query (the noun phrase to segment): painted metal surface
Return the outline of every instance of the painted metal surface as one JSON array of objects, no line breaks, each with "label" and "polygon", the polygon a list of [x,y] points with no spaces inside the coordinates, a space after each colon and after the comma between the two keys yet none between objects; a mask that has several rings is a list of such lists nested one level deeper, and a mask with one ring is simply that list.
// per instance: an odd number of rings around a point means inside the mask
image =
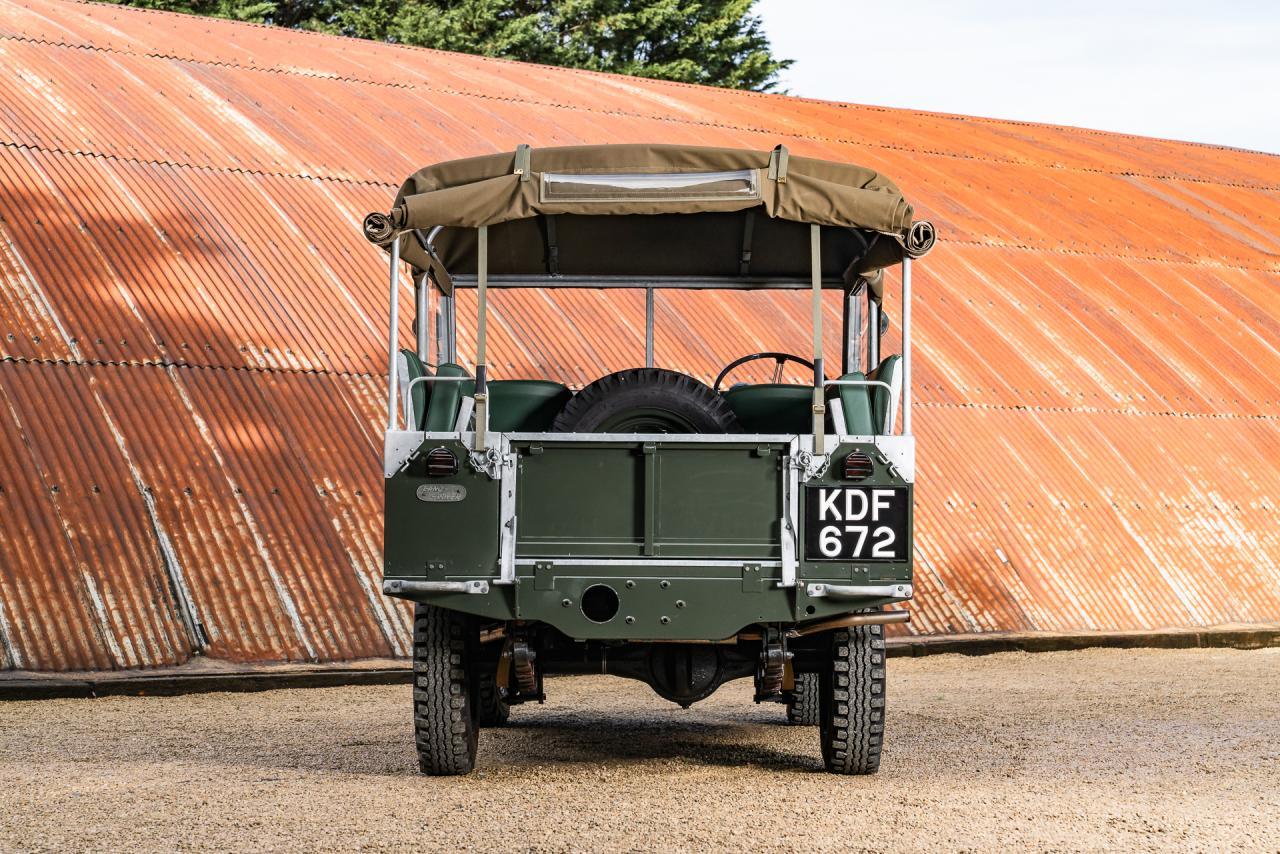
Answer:
[{"label": "painted metal surface", "polygon": [[[784,141],[793,152],[866,164],[890,174],[945,238],[914,274],[918,460],[915,618],[898,632],[1125,629],[1277,620],[1280,600],[1280,158],[1238,150],[1031,124],[800,100],[553,69],[113,6],[42,0],[0,0],[0,668],[115,668],[185,662],[194,652],[241,661],[339,659],[405,653],[408,626],[404,607],[380,595],[380,438],[386,266],[358,232],[363,213],[384,208],[404,175],[427,162],[530,145],[660,140],[764,148]],[[547,376],[578,385],[645,360],[645,293],[491,293],[488,349],[494,378]],[[708,379],[725,363],[752,350],[801,349],[809,333],[805,294],[657,293],[655,301],[655,362]],[[464,361],[474,352],[472,294],[460,296],[458,348]],[[824,325],[840,328],[839,295],[826,297]],[[839,342],[829,335],[826,360],[839,360]]]}]

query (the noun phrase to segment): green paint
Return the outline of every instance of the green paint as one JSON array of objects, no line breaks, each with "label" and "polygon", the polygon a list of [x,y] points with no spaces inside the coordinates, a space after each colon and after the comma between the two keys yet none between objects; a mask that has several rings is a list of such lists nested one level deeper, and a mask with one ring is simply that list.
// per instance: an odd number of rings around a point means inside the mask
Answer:
[{"label": "green paint", "polygon": [[[677,639],[720,640],[758,622],[788,623],[834,616],[881,604],[884,600],[836,601],[806,598],[803,582],[815,580],[869,584],[911,581],[911,563],[799,562],[797,588],[779,589],[781,495],[787,445],[734,438],[695,445],[619,439],[600,443],[517,442],[517,557],[537,564],[517,567],[517,585],[492,585],[488,595],[438,594],[417,599],[499,620],[519,619],[546,623],[575,638],[610,640]],[[425,443],[421,453],[441,445],[457,454],[462,465],[454,478],[428,478],[420,456],[386,482],[386,575],[390,578],[441,580],[494,579],[499,572],[498,484],[469,466],[466,448],[456,441]],[[613,587],[620,601],[618,616],[603,624],[586,619],[580,607],[582,592],[595,583]],[[722,566],[670,565],[660,567],[590,564],[591,557],[643,560],[647,558],[733,561]],[[423,502],[416,495],[422,484],[454,484],[466,487],[466,498],[457,502]],[[873,446],[844,445],[835,450],[830,473],[809,483],[840,483],[842,458],[857,447],[877,458]],[[878,461],[873,475],[860,485],[902,486]],[[803,506],[797,520],[800,544],[804,542]]]}]

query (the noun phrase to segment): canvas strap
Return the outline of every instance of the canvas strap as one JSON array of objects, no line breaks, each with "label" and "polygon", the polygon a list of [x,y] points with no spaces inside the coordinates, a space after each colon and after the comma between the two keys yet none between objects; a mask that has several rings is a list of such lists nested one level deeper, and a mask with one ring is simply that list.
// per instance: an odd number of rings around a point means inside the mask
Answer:
[{"label": "canvas strap", "polygon": [[786,183],[789,157],[789,152],[785,145],[779,144],[773,150],[770,155],[768,174],[768,178],[779,183]]},{"label": "canvas strap", "polygon": [[521,182],[526,182],[530,180],[530,172],[531,146],[527,144],[519,144],[515,152],[513,174],[520,176]]}]

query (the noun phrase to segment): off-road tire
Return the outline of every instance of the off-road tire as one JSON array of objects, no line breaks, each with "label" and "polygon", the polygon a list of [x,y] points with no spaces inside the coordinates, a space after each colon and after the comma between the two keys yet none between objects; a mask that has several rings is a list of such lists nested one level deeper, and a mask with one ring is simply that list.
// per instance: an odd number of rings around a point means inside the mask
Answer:
[{"label": "off-road tire", "polygon": [[569,401],[553,422],[552,432],[657,432],[680,433],[729,433],[741,431],[736,416],[722,397],[694,378],[674,371],[652,368],[639,368],[621,371],[602,377],[584,388]]},{"label": "off-road tire", "polygon": [[820,733],[823,761],[828,772],[842,774],[874,774],[879,767],[884,734],[886,657],[882,625],[864,625],[832,632],[829,665],[821,674],[820,707]]},{"label": "off-road tire", "polygon": [[478,707],[478,719],[481,726],[488,727],[504,726],[509,719],[510,707],[506,699],[502,696],[496,680],[498,666],[504,662],[501,657],[502,643],[492,643],[483,648],[482,664],[479,669],[476,696]]},{"label": "off-road tire", "polygon": [[473,689],[476,679],[476,639],[471,637],[474,627],[465,615],[418,603],[414,611],[414,677],[413,698],[415,739],[421,773],[429,775],[444,776],[467,774],[472,770],[476,760],[479,720]]},{"label": "off-road tire", "polygon": [[787,722],[792,725],[815,726],[820,724],[820,700],[821,680],[818,673],[796,674],[794,678],[794,688],[789,696],[786,704]]}]

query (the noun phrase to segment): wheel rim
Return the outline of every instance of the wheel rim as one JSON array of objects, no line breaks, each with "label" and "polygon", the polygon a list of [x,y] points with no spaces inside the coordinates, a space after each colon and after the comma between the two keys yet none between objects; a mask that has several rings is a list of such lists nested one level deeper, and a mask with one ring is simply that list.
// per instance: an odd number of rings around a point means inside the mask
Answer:
[{"label": "wheel rim", "polygon": [[597,429],[601,432],[632,433],[695,433],[700,432],[691,421],[669,410],[657,407],[636,407],[603,422]]}]

